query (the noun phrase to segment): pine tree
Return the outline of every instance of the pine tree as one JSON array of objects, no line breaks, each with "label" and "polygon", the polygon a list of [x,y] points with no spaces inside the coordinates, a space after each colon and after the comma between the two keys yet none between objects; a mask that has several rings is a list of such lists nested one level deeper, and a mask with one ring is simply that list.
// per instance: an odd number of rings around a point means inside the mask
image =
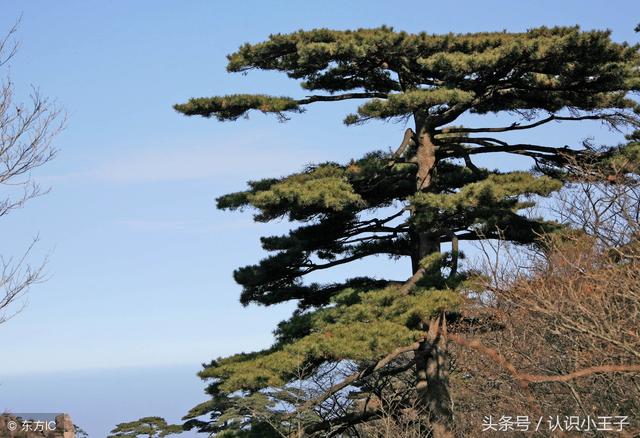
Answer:
[{"label": "pine tree", "polygon": [[170,435],[179,434],[184,431],[181,425],[171,425],[167,424],[166,420],[160,417],[144,417],[134,421],[118,424],[112,431],[108,438],[128,437],[131,438],[143,437],[154,438],[163,438]]},{"label": "pine tree", "polygon": [[[452,414],[446,334],[451,321],[465,322],[460,310],[464,292],[470,290],[469,273],[459,268],[459,242],[498,238],[525,245],[535,244],[538,236],[560,229],[560,224],[522,213],[538,197],[547,197],[576,175],[572,163],[586,161],[606,166],[629,157],[637,161],[637,145],[596,149],[585,142],[570,146],[535,144],[535,129],[541,125],[595,120],[614,130],[637,127],[640,107],[629,95],[640,90],[639,47],[613,42],[608,31],[582,31],[577,27],[536,28],[523,33],[411,34],[383,27],[351,31],[315,30],[272,35],[263,43],[244,45],[228,57],[228,71],[276,70],[298,81],[310,95],[300,98],[239,94],[193,99],[174,107],[180,113],[233,121],[255,110],[276,115],[281,121],[317,102],[360,100],[357,110],[343,120],[349,126],[374,120],[411,122],[396,152],[374,151],[347,164],[319,163],[284,178],[249,181],[247,190],[222,196],[217,200],[220,210],[254,209],[259,223],[284,218],[303,224],[285,235],[262,237],[262,247],[273,254],[256,264],[236,269],[233,277],[242,286],[241,303],[270,305],[295,299],[299,307],[291,318],[277,326],[275,345],[262,351],[217,359],[206,366],[199,376],[212,381],[206,390],[212,398],[187,414],[187,426],[229,437],[307,436],[349,433],[355,425],[377,418],[392,398],[395,410],[419,409],[435,436],[451,436]],[[359,277],[329,284],[307,283],[304,276],[375,255],[411,260],[412,276],[405,282]],[[490,170],[473,163],[475,156],[490,153],[514,154],[532,159],[531,172]],[[512,117],[514,122],[500,127],[459,127],[461,116],[468,114],[502,113]],[[528,142],[514,143],[503,140],[503,133],[527,133]],[[311,393],[311,383],[324,381],[323,391]]]}]

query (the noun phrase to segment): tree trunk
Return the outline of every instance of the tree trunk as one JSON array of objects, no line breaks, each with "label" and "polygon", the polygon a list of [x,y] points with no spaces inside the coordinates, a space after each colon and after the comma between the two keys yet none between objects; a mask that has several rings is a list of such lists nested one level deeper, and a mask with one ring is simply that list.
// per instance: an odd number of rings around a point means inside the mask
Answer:
[{"label": "tree trunk", "polygon": [[421,123],[418,118],[416,122],[416,131],[418,138],[418,147],[416,153],[416,161],[418,165],[416,187],[417,185],[417,191],[425,190],[430,185],[433,174],[436,161],[436,147],[432,132],[422,123],[422,126],[417,126]]},{"label": "tree trunk", "polygon": [[451,431],[453,416],[452,407],[448,384],[448,356],[446,348],[446,319],[444,313],[433,319],[429,323],[427,339],[420,343],[419,349],[415,352],[416,370],[416,382],[417,400],[419,408],[425,410],[428,415],[434,438],[449,438],[454,436]]},{"label": "tree trunk", "polygon": [[[418,408],[428,415],[434,438],[448,438],[453,437],[452,428],[453,415],[448,384],[448,356],[446,348],[446,316],[442,314],[436,318],[424,323],[424,329],[428,334],[415,353],[416,371],[416,387]],[[420,118],[416,116],[416,131],[419,142],[415,157],[418,167],[416,182],[417,191],[427,190],[433,178],[436,159],[436,148],[432,133]],[[439,236],[435,236],[425,232],[414,232],[410,234],[413,241],[412,268],[414,274],[420,268],[420,261],[425,257],[435,252],[440,252],[440,243]]]}]

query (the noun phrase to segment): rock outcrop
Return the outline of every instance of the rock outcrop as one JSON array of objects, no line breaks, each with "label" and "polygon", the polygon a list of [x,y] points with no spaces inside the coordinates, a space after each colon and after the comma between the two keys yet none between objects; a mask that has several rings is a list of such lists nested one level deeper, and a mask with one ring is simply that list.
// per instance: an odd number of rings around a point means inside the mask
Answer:
[{"label": "rock outcrop", "polygon": [[0,414],[0,438],[76,438],[74,430],[74,426],[69,415],[65,414],[56,415],[55,420],[40,418],[27,418],[27,416],[18,416],[8,413]]}]

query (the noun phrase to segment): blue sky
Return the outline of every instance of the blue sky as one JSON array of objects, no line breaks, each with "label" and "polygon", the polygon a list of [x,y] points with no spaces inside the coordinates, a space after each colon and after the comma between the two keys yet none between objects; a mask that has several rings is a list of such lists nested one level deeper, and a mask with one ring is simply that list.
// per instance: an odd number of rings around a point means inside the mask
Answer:
[{"label": "blue sky", "polygon": [[[350,159],[370,150],[397,146],[405,126],[377,124],[347,128],[340,123],[352,104],[319,105],[283,124],[261,114],[232,124],[179,116],[170,106],[191,97],[238,92],[266,92],[299,96],[304,92],[283,76],[257,72],[244,76],[225,73],[225,56],[244,42],[259,42],[271,33],[321,27],[341,29],[390,25],[397,29],[437,33],[502,30],[519,31],[541,25],[581,25],[584,29],[611,28],[614,40],[638,41],[633,29],[640,16],[638,1],[595,2],[573,1],[476,1],[442,2],[406,1],[402,5],[381,1],[266,2],[166,1],[33,1],[2,0],[0,30],[7,29],[22,14],[18,36],[22,45],[9,70],[22,97],[33,83],[68,111],[68,128],[57,138],[58,158],[34,175],[53,190],[0,222],[3,255],[18,254],[36,233],[42,237],[33,260],[49,255],[48,280],[30,290],[25,310],[0,328],[0,340],[4,351],[0,360],[0,375],[144,366],[193,365],[224,354],[264,347],[270,343],[272,328],[289,314],[293,305],[243,308],[238,302],[239,288],[230,278],[234,268],[260,259],[258,236],[285,230],[288,223],[253,224],[249,213],[216,212],[214,197],[243,188],[246,180],[287,174],[310,162]],[[540,129],[541,140],[569,143],[592,134],[603,141],[611,141],[611,133],[574,127]],[[344,269],[337,275],[375,270],[399,278],[409,275],[409,264],[391,266],[382,258]]]},{"label": "blue sky", "polygon": [[[231,278],[232,269],[260,258],[257,237],[264,233],[282,231],[288,224],[252,225],[250,214],[218,212],[214,206],[215,196],[243,188],[245,180],[285,174],[313,161],[348,159],[369,150],[396,146],[404,128],[401,124],[375,124],[347,129],[340,123],[351,104],[320,105],[284,124],[260,114],[233,124],[179,116],[170,106],[189,97],[240,91],[300,95],[297,85],[278,74],[254,72],[247,76],[226,74],[224,57],[245,42],[257,42],[271,33],[314,27],[351,28],[388,24],[407,31],[458,32],[504,29],[516,31],[544,24],[580,24],[585,28],[612,28],[615,39],[635,41],[633,30],[640,8],[632,2],[616,2],[616,9],[604,2],[531,2],[528,9],[518,2],[466,2],[428,7],[422,1],[401,9],[386,2],[320,2],[297,6],[292,2],[137,1],[133,2],[65,1],[4,1],[0,28],[6,28],[21,14],[20,51],[11,65],[11,75],[23,95],[33,83],[54,99],[68,111],[68,129],[57,138],[58,157],[35,175],[53,191],[2,221],[3,254],[21,252],[35,233],[41,235],[38,252],[49,255],[48,280],[31,290],[25,311],[0,328],[0,338],[12,354],[0,363],[0,373],[203,362],[219,354],[265,346],[275,323],[288,315],[291,306],[242,308],[237,301],[239,290]],[[559,132],[571,143],[576,132],[570,127]],[[393,275],[406,275],[407,266],[392,267]],[[386,260],[369,260],[366,265],[386,265]],[[38,360],[43,355],[56,357],[55,362]]]}]

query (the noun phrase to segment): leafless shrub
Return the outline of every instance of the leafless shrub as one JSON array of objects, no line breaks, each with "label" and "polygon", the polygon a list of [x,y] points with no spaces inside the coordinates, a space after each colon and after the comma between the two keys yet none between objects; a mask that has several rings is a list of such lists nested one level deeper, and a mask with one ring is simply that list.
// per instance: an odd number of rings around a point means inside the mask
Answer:
[{"label": "leafless shrub", "polygon": [[[64,126],[64,113],[51,101],[41,95],[37,88],[32,87],[28,103],[16,102],[14,84],[7,74],[0,84],[0,189],[0,219],[14,210],[24,206],[26,202],[47,192],[31,177],[31,172],[53,159],[56,152],[51,142]],[[0,323],[5,321],[19,310],[13,306],[30,287],[42,279],[44,262],[36,266],[29,265],[28,260],[37,237],[20,257],[0,257]],[[17,23],[0,41],[0,68],[5,68],[17,52],[18,44],[14,38],[17,28]]]},{"label": "leafless shrub", "polygon": [[[637,422],[640,412],[640,258],[639,184],[636,179],[626,176],[597,174],[597,169],[589,168],[584,171],[585,178],[560,195],[554,210],[562,221],[571,227],[568,231],[542,237],[538,251],[522,252],[499,241],[486,243],[481,249],[484,256],[480,266],[484,275],[479,281],[477,294],[469,299],[469,312],[488,312],[502,330],[450,335],[456,367],[451,377],[459,436],[481,436],[483,416],[527,416],[546,420],[550,416],[628,416],[633,424],[615,436],[638,436],[640,426]],[[557,436],[606,436],[606,432],[594,430],[575,435],[575,431],[545,430],[539,435]],[[519,436],[515,430],[507,436]]]}]

